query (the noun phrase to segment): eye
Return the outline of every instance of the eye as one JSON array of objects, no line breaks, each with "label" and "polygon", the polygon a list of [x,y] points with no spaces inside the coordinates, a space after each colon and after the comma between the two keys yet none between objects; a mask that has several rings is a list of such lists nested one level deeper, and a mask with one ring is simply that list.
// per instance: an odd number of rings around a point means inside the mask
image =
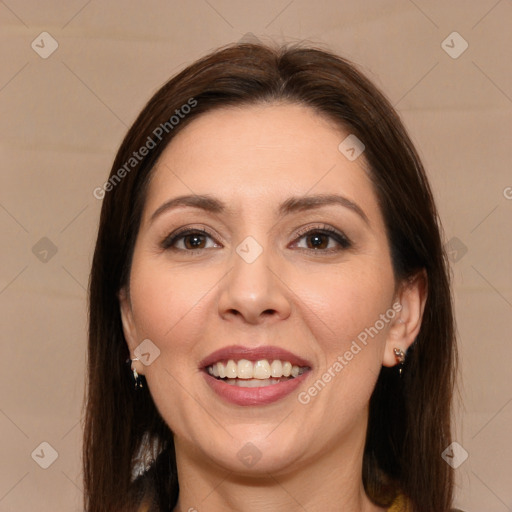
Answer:
[{"label": "eye", "polygon": [[[212,239],[213,235],[208,232],[209,231],[198,229],[185,229],[180,231],[173,233],[162,241],[161,246],[164,249],[170,249],[186,251],[198,251],[209,248],[204,246],[206,237]],[[178,248],[179,242],[183,241],[182,246]]]},{"label": "eye", "polygon": [[[351,247],[352,243],[344,234],[326,225],[316,227],[308,227],[297,232],[298,240],[304,239],[307,241],[311,240],[311,244],[307,243],[307,247],[301,247],[294,243],[299,249],[304,250],[322,253],[328,253],[337,252]],[[161,247],[166,250],[171,250],[193,252],[197,252],[220,245],[216,244],[209,247],[205,246],[207,239],[213,240],[214,235],[203,229],[197,229],[189,228],[180,230],[169,235],[161,243]],[[333,240],[334,246],[330,244]]]},{"label": "eye", "polygon": [[[331,253],[350,248],[352,245],[351,241],[341,232],[324,225],[320,227],[306,228],[298,232],[299,239],[305,239],[307,247],[298,247],[307,250]],[[329,239],[335,242],[334,247],[329,245]],[[307,243],[311,240],[311,244]],[[336,247],[336,243],[338,244],[338,248]]]}]

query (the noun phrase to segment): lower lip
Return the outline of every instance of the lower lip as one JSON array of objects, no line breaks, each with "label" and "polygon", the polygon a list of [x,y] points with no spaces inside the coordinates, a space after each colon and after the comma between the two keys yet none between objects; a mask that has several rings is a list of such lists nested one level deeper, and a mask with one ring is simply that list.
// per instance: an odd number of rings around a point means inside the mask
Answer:
[{"label": "lower lip", "polygon": [[281,399],[290,394],[301,384],[310,372],[310,370],[299,376],[279,383],[261,387],[249,388],[228,384],[211,376],[207,373],[203,372],[205,379],[212,389],[220,396],[227,401],[234,404],[242,406],[263,405],[269,404]]}]

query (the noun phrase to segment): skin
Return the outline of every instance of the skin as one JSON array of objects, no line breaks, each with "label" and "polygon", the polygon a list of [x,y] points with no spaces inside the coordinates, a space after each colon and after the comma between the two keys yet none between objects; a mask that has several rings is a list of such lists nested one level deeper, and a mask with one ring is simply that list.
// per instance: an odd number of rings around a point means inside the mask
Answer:
[{"label": "skin", "polygon": [[[135,348],[146,338],[159,347],[160,355],[148,367],[136,362],[137,372],[145,374],[155,404],[174,434],[181,497],[174,511],[327,511],[364,512],[385,510],[373,504],[365,493],[361,476],[369,400],[382,365],[395,366],[394,346],[405,351],[419,332],[426,296],[424,275],[403,283],[395,282],[382,214],[365,168],[364,154],[351,163],[337,148],[348,133],[307,107],[294,104],[269,104],[217,110],[201,115],[180,132],[162,154],[150,184],[135,249],[128,290],[121,290],[120,300],[124,332],[133,358]],[[212,391],[198,368],[201,360],[215,350],[232,344],[280,346],[312,362],[312,370],[298,390],[273,404],[255,406],[239,406],[227,403]],[[318,394],[306,404],[299,403],[298,393],[306,390],[346,352],[360,333],[372,325],[398,301],[403,308],[388,322]],[[368,223],[350,208],[334,205],[278,217],[277,206],[291,196],[330,194],[334,191],[356,203],[367,216]],[[189,206],[167,211],[150,221],[151,215],[166,201],[182,194],[207,194],[223,200],[231,211],[216,215]],[[315,249],[315,233],[297,236],[298,227],[321,228],[325,225],[343,232],[353,243],[348,249],[329,236],[320,237],[320,249]],[[199,238],[200,251],[193,246],[193,236],[175,241],[175,248],[162,249],[161,241],[181,227],[209,230],[213,235]],[[236,247],[249,235],[261,245],[263,253],[250,265],[236,253]],[[246,467],[236,454],[250,441],[262,457],[251,467]]]}]

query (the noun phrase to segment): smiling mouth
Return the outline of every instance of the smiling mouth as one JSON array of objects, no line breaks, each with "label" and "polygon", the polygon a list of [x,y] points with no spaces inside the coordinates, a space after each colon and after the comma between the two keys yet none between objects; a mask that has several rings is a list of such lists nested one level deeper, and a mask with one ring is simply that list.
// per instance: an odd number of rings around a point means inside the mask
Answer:
[{"label": "smiling mouth", "polygon": [[261,359],[253,362],[247,359],[243,359],[237,360],[232,359],[225,361],[219,361],[208,366],[204,370],[211,376],[230,385],[241,387],[261,387],[273,385],[293,379],[301,375],[310,370],[310,368],[306,366],[293,365],[288,361],[276,359],[270,361],[266,359]]}]

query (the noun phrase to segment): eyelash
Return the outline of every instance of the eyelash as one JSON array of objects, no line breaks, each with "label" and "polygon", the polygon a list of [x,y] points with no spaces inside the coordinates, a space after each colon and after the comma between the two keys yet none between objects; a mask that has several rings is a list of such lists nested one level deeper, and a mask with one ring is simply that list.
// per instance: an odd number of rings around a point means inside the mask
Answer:
[{"label": "eyelash", "polygon": [[[326,225],[309,227],[299,230],[296,234],[297,239],[303,238],[307,235],[316,234],[320,234],[325,235],[335,240],[342,248],[320,249],[299,248],[299,250],[317,253],[331,254],[337,252],[348,249],[352,246],[352,242],[342,233]],[[178,249],[172,246],[178,241],[194,234],[214,238],[214,235],[207,230],[190,228],[185,228],[166,237],[161,243],[161,247],[166,250],[182,251],[192,253],[201,253],[209,248],[191,249]]]}]

